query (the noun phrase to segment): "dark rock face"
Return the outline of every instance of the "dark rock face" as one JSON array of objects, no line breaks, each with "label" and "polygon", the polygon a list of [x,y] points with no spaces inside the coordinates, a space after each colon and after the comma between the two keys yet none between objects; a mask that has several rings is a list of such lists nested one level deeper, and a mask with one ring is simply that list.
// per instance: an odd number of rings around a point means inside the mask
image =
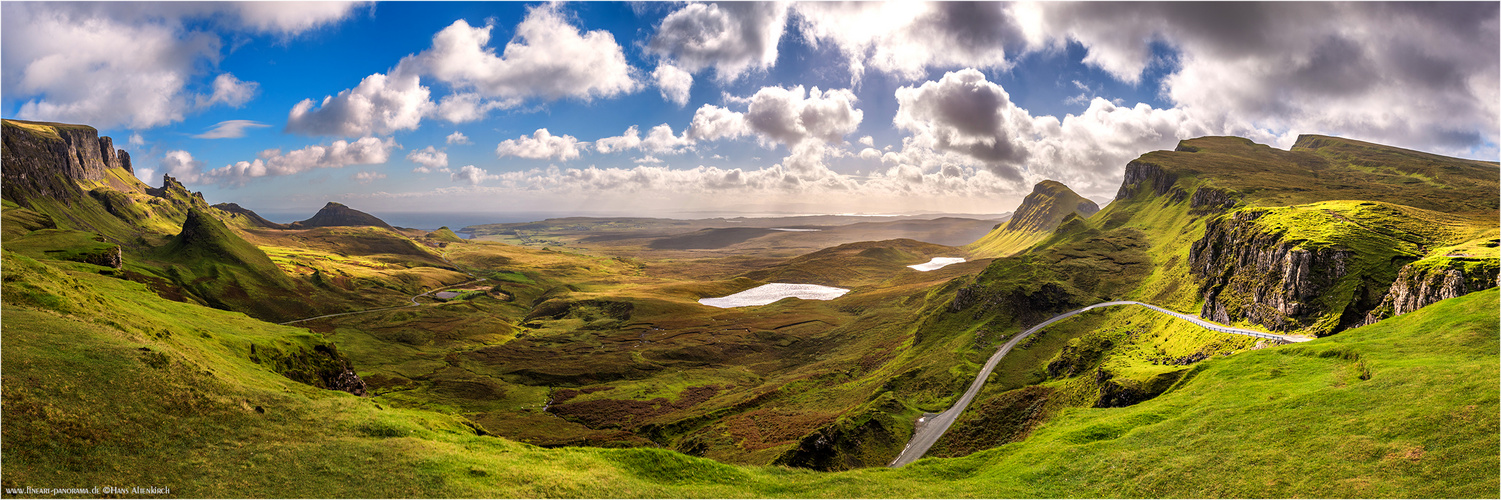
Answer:
[{"label": "dark rock face", "polygon": [[1133,160],[1127,164],[1123,183],[1115,198],[1119,200],[1128,199],[1138,191],[1141,183],[1150,181],[1156,194],[1160,196],[1166,194],[1173,186],[1177,179],[1177,175],[1166,171],[1159,165],[1139,160]]},{"label": "dark rock face", "polygon": [[1190,209],[1215,210],[1222,209],[1234,206],[1238,200],[1234,199],[1228,191],[1209,187],[1199,187],[1190,199]]},{"label": "dark rock face", "polygon": [[132,173],[133,172],[130,162],[129,154],[122,149],[118,150],[114,148],[111,137],[106,136],[98,137],[99,149],[103,162],[107,168],[121,168]]},{"label": "dark rock face", "polygon": [[1367,313],[1361,325],[1371,324],[1386,318],[1408,313],[1439,301],[1460,296],[1495,286],[1498,272],[1494,265],[1480,265],[1469,268],[1468,276],[1464,268],[1420,268],[1410,264],[1401,269],[1379,306]]},{"label": "dark rock face", "polygon": [[[3,143],[3,163],[0,167],[0,173],[3,177],[0,187],[5,197],[27,207],[31,199],[48,198],[66,202],[79,198],[82,193],[73,179],[90,178],[89,170],[100,170],[94,177],[102,174],[103,163],[99,161],[97,131],[91,128],[86,130],[59,130],[56,135],[47,134],[6,120],[0,139]],[[86,160],[92,152],[96,164],[90,166],[80,159],[79,144],[86,144],[82,152]]]},{"label": "dark rock face", "polygon": [[121,247],[117,245],[106,250],[88,255],[83,262],[91,264],[120,269],[123,267],[123,255]]},{"label": "dark rock face", "polygon": [[112,139],[98,136],[98,130],[88,126],[5,120],[3,136],[3,196],[25,206],[29,205],[28,201],[37,198],[53,198],[64,202],[76,199],[82,194],[75,181],[99,181],[108,179],[108,168],[130,168],[128,154],[113,148]]},{"label": "dark rock face", "polygon": [[1007,230],[1035,232],[1053,230],[1068,214],[1077,214],[1083,217],[1089,217],[1100,210],[1099,206],[1094,202],[1078,195],[1066,186],[1054,181],[1044,181],[1034,185],[1034,191],[1027,196],[1005,225]]},{"label": "dark rock face", "polygon": [[375,216],[348,207],[336,202],[330,202],[310,219],[288,225],[293,229],[304,228],[346,226],[370,226],[390,229],[394,228]]},{"label": "dark rock face", "polygon": [[1323,311],[1309,302],[1331,288],[1335,282],[1346,274],[1346,263],[1354,256],[1352,251],[1329,248],[1313,250],[1298,248],[1295,242],[1284,241],[1281,234],[1262,233],[1252,222],[1266,212],[1244,211],[1232,216],[1211,221],[1206,225],[1205,236],[1191,245],[1189,259],[1191,274],[1204,281],[1200,288],[1206,300],[1200,315],[1213,321],[1226,322],[1242,319],[1276,330],[1289,331],[1309,326],[1310,320],[1330,311]]},{"label": "dark rock face", "polygon": [[359,396],[367,396],[367,387],[365,382],[351,369],[347,367],[343,371],[326,380],[329,389],[343,391]]}]

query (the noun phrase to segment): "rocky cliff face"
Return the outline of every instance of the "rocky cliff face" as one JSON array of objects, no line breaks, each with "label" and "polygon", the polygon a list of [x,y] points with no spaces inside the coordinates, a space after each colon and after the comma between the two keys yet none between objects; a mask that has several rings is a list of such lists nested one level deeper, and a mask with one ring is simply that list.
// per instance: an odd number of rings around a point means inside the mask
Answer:
[{"label": "rocky cliff face", "polygon": [[1190,208],[1197,211],[1209,211],[1222,209],[1231,207],[1238,203],[1238,198],[1225,190],[1208,187],[1197,188],[1190,199]]},{"label": "rocky cliff face", "polygon": [[1026,197],[1004,227],[1010,231],[1024,231],[1033,232],[1050,231],[1057,227],[1066,216],[1072,213],[1076,213],[1083,217],[1088,217],[1099,211],[1099,206],[1093,201],[1083,198],[1061,183],[1049,180],[1035,184],[1033,192]]},{"label": "rocky cliff face", "polygon": [[1200,316],[1226,324],[1241,319],[1275,330],[1290,331],[1308,327],[1320,316],[1344,311],[1327,311],[1312,301],[1326,292],[1345,275],[1353,252],[1334,248],[1311,249],[1299,248],[1296,242],[1285,241],[1281,234],[1264,232],[1253,223],[1266,212],[1249,210],[1211,221],[1206,225],[1205,236],[1191,245],[1189,256],[1191,274],[1203,281],[1200,288],[1205,300]]},{"label": "rocky cliff face", "polygon": [[5,197],[26,206],[31,199],[50,198],[66,202],[77,199],[83,194],[75,181],[101,181],[107,179],[109,167],[130,169],[129,155],[113,148],[112,140],[107,137],[100,137],[97,130],[88,126],[5,120],[0,138],[3,143],[3,193]]},{"label": "rocky cliff face", "polygon": [[1497,285],[1498,270],[1494,261],[1473,261],[1469,267],[1460,262],[1453,263],[1458,265],[1433,267],[1414,263],[1403,267],[1379,305],[1367,314],[1361,324],[1370,324],[1386,318],[1408,313],[1439,301],[1457,297]]},{"label": "rocky cliff face", "polygon": [[132,173],[134,172],[130,162],[130,157],[128,153],[122,149],[118,150],[114,148],[110,137],[106,136],[98,137],[99,149],[103,162],[107,168],[120,168]]},{"label": "rocky cliff face", "polygon": [[1155,193],[1160,196],[1168,193],[1176,182],[1177,175],[1167,171],[1159,165],[1139,160],[1133,160],[1127,164],[1123,183],[1114,199],[1121,200],[1128,199],[1139,191],[1143,182],[1151,182]]}]

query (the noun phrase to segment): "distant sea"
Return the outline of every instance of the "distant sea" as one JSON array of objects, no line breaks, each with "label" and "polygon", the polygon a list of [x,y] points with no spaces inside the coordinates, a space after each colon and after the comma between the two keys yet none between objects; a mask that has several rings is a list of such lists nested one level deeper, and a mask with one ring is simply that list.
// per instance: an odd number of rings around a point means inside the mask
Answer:
[{"label": "distant sea", "polygon": [[[484,224],[530,222],[561,217],[582,216],[578,214],[527,212],[491,213],[440,212],[384,212],[368,211],[393,226],[429,230],[435,230],[445,225],[456,232],[465,227]],[[256,212],[272,222],[287,223],[309,219],[317,210],[303,212]],[[462,237],[470,237],[466,234],[458,233]]]}]

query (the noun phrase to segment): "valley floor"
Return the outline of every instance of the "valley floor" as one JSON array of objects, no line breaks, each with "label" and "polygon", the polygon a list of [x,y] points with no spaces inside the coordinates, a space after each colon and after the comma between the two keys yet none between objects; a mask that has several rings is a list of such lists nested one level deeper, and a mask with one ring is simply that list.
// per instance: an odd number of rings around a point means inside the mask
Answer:
[{"label": "valley floor", "polygon": [[[1333,337],[1206,360],[1163,396],[1126,408],[1070,410],[1040,427],[1026,440],[958,459],[923,459],[905,468],[823,473],[777,467],[734,466],[656,449],[540,448],[480,434],[459,418],[308,387],[260,369],[242,354],[251,345],[269,346],[288,334],[240,315],[158,300],[134,284],[76,271],[63,273],[7,254],[4,402],[5,488],[111,485],[171,488],[174,497],[912,497],[1273,496],[1494,497],[1498,471],[1496,289],[1476,293]],[[108,308],[133,311],[129,317],[94,313]]]}]

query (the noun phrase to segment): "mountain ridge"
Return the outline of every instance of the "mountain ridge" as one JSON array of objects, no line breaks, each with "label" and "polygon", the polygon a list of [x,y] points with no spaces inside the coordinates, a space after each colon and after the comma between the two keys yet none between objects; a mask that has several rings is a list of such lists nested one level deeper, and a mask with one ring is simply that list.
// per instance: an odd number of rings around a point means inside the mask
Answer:
[{"label": "mountain ridge", "polygon": [[379,218],[364,212],[349,207],[340,203],[330,201],[313,216],[308,219],[291,223],[287,226],[294,229],[324,227],[365,226],[371,226],[394,230],[394,228]]},{"label": "mountain ridge", "polygon": [[1072,217],[1089,218],[1101,209],[1095,202],[1079,195],[1062,183],[1050,180],[1045,180],[1036,184],[1032,192],[1027,195],[1005,223],[999,224],[988,234],[964,248],[981,257],[998,257],[1016,253],[1037,242]]}]

